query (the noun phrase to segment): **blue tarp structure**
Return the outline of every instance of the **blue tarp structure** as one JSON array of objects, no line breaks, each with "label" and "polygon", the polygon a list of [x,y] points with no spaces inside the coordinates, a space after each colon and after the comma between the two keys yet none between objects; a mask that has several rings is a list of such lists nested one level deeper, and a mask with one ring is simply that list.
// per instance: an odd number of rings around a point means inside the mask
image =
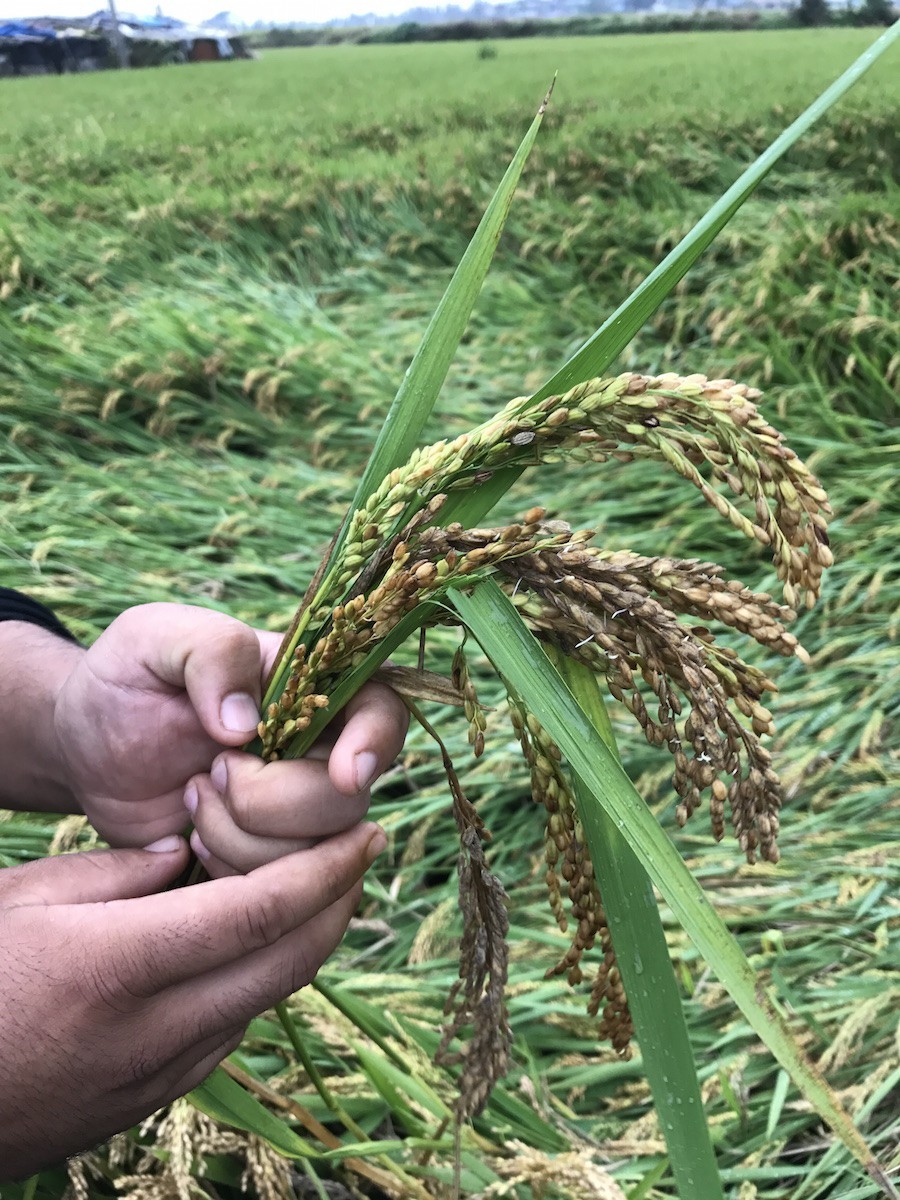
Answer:
[{"label": "blue tarp structure", "polygon": [[[175,18],[162,15],[142,17],[126,12],[118,11],[118,20],[120,25],[126,25],[135,30],[161,31],[185,28],[185,23]],[[87,25],[94,27],[109,27],[112,23],[112,18],[108,10],[102,9],[87,18]]]},{"label": "blue tarp structure", "polygon": [[18,21],[7,21],[0,24],[0,39],[29,40],[51,40],[56,38],[57,34],[53,29]]},{"label": "blue tarp structure", "polygon": [[129,24],[135,25],[142,28],[177,28],[184,27],[185,23],[177,19],[160,15],[149,17],[140,18],[130,17],[127,19]]},{"label": "blue tarp structure", "polygon": [[[73,23],[73,27],[63,27],[61,22],[48,18],[46,24],[23,20],[0,20],[0,76],[101,69],[108,64],[113,19],[109,11],[102,9],[88,17]],[[161,15],[143,18],[122,11],[118,15],[118,30],[127,41],[130,66],[143,66],[174,62],[218,61],[251,57],[238,37],[219,27],[190,26],[175,18]]]},{"label": "blue tarp structure", "polygon": [[87,36],[77,29],[66,27],[56,29],[47,24],[24,21],[0,21],[0,77],[56,73],[99,69],[108,55],[108,48],[104,38]]}]

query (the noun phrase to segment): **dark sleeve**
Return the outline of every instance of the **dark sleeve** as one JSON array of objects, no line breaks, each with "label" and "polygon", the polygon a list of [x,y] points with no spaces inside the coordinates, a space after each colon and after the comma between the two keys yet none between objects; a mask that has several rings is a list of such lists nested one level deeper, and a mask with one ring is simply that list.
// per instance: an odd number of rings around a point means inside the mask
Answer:
[{"label": "dark sleeve", "polygon": [[52,611],[30,597],[11,589],[0,587],[0,621],[22,621],[36,625],[66,640],[77,642],[76,638],[60,621]]}]

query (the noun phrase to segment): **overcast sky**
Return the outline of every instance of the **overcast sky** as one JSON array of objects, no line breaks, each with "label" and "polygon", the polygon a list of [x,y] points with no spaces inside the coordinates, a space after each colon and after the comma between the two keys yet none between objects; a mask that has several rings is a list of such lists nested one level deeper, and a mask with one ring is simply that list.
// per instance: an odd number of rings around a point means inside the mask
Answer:
[{"label": "overcast sky", "polygon": [[[162,0],[162,12],[188,21],[200,21],[223,10],[232,11],[237,19],[249,22],[259,19],[278,21],[301,21],[316,22],[357,13],[373,12],[388,15],[413,6],[414,0],[235,0],[231,3],[227,0]],[[105,6],[105,0],[0,0],[0,18],[52,15],[69,17],[84,16]],[[117,8],[142,15],[155,13],[157,0],[117,0]]]}]

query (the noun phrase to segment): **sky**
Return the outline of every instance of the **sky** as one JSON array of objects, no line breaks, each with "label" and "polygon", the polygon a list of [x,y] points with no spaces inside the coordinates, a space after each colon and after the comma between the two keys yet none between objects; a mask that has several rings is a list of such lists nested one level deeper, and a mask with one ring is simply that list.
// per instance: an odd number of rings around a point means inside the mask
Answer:
[{"label": "sky", "polygon": [[[370,12],[387,15],[401,11],[413,5],[414,0],[230,0],[162,0],[162,8],[166,15],[193,22],[202,20],[224,10],[232,12],[236,18],[249,23],[255,20],[320,22],[332,18]],[[0,19],[49,15],[68,17],[84,16],[106,5],[106,0],[0,0]],[[117,8],[143,15],[155,13],[157,0],[117,0]]]}]

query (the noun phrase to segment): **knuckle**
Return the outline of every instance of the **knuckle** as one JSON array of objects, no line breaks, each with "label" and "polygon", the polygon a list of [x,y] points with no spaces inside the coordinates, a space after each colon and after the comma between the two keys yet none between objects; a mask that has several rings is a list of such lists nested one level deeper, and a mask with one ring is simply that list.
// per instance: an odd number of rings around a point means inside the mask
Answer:
[{"label": "knuckle", "polygon": [[[328,908],[352,886],[355,876],[353,870],[349,867],[346,855],[332,853],[330,844],[346,840],[349,835],[341,832],[316,843],[306,856],[308,864],[304,863],[303,874],[303,887],[309,913],[308,919]],[[328,848],[324,854],[320,853],[323,846]]]},{"label": "knuckle", "polygon": [[313,981],[317,972],[319,964],[311,960],[303,942],[293,941],[291,945],[285,948],[284,952],[273,965],[265,980],[266,1005],[271,1006],[290,996]]},{"label": "knuckle", "polygon": [[282,963],[275,983],[279,995],[288,996],[312,982],[318,970],[318,964],[311,962],[305,947],[301,944],[292,948],[291,952]]},{"label": "knuckle", "polygon": [[257,889],[245,897],[238,911],[236,921],[236,934],[239,945],[246,954],[274,944],[291,928],[290,909],[285,897],[273,887],[261,893]]},{"label": "knuckle", "polygon": [[117,1016],[131,1016],[144,1003],[145,997],[133,981],[132,970],[125,959],[116,963],[110,962],[102,956],[91,956],[84,963],[74,982],[76,990],[83,1003],[90,1009]]},{"label": "knuckle", "polygon": [[212,999],[207,1003],[201,1003],[193,1014],[183,1020],[179,1026],[172,1031],[173,1052],[172,1057],[221,1037],[229,1029],[234,1025],[233,1010],[235,1006],[236,998],[234,990],[230,989],[226,998]]},{"label": "knuckle", "polygon": [[160,1052],[160,1048],[144,1038],[140,1038],[133,1042],[127,1059],[124,1072],[125,1078],[124,1082],[137,1085],[150,1085],[151,1090],[165,1064],[166,1055]]},{"label": "knuckle", "polygon": [[212,614],[215,618],[209,629],[209,642],[224,656],[254,654],[257,658],[259,653],[257,639],[252,629],[236,619],[222,614]]},{"label": "knuckle", "polygon": [[166,986],[172,960],[183,952],[180,947],[190,931],[174,925],[166,931],[166,940],[151,937],[131,938],[115,935],[114,927],[107,931],[102,928],[92,931],[90,953],[85,955],[79,977],[82,997],[104,1012],[130,1017],[147,1007],[154,996]]},{"label": "knuckle", "polygon": [[168,1063],[161,1063],[155,1072],[138,1081],[134,1081],[125,1091],[128,1099],[124,1112],[131,1112],[131,1119],[123,1115],[122,1124],[137,1124],[175,1098],[167,1081]]},{"label": "knuckle", "polygon": [[117,626],[120,632],[129,631],[134,627],[142,626],[145,622],[154,620],[158,618],[164,620],[172,606],[163,602],[151,602],[132,606],[123,611],[112,623]]},{"label": "knuckle", "polygon": [[246,832],[253,832],[255,806],[253,790],[244,772],[237,771],[233,774],[229,769],[229,778],[226,790],[225,801],[228,810],[236,825]]}]

